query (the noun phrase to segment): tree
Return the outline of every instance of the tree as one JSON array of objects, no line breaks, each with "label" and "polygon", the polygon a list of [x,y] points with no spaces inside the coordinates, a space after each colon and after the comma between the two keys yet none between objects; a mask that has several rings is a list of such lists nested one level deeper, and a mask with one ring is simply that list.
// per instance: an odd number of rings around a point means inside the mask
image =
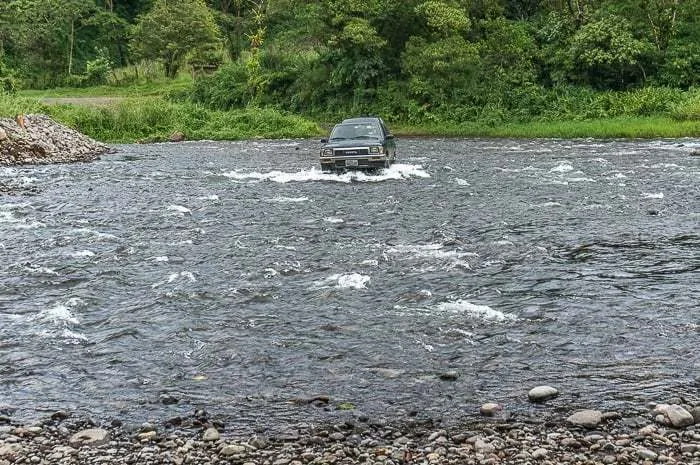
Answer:
[{"label": "tree", "polygon": [[643,71],[640,67],[640,58],[645,49],[645,44],[632,35],[630,24],[624,18],[607,15],[584,25],[573,35],[569,52],[580,73],[589,84],[599,88],[623,88],[632,81],[636,80]]},{"label": "tree", "polygon": [[410,38],[402,55],[403,70],[409,80],[409,88],[413,95],[420,98],[424,104],[459,103],[459,96],[469,87],[479,61],[477,47],[464,38],[464,34],[469,30],[471,23],[465,11],[460,8],[441,1],[429,0],[416,7],[415,11],[420,19],[422,27],[421,35],[415,35]]},{"label": "tree", "polygon": [[166,76],[171,78],[175,77],[182,64],[184,59],[189,53],[205,55],[211,52],[212,47],[220,48],[221,44],[219,33],[212,12],[206,5],[203,0],[158,0],[148,12],[138,17],[137,22],[132,30],[130,48],[136,58],[158,60],[164,65]]}]

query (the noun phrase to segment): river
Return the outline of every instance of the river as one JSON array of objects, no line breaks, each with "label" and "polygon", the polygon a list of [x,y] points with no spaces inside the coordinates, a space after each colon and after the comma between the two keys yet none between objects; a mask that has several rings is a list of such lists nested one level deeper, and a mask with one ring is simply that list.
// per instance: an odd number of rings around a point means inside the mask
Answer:
[{"label": "river", "polygon": [[[700,158],[689,153],[700,146],[698,140],[664,141],[399,139],[397,165],[373,175],[320,173],[317,161],[318,141],[306,140],[127,145],[93,163],[0,168],[0,180],[15,189],[0,196],[0,401],[19,418],[33,419],[63,408],[100,418],[165,419],[203,408],[251,428],[356,415],[396,420],[415,416],[457,421],[474,416],[484,401],[500,402],[514,413],[565,406],[631,410],[674,397],[698,400],[700,360]],[[527,403],[527,389],[543,383],[559,388],[561,395],[544,408]],[[328,395],[328,406],[298,401]]]}]

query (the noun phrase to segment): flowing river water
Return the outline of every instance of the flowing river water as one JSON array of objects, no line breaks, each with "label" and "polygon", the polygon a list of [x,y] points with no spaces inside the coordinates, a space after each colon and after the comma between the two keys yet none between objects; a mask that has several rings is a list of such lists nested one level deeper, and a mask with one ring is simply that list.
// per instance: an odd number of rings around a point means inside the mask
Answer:
[{"label": "flowing river water", "polygon": [[[252,427],[359,414],[389,419],[422,416],[454,421],[473,416],[483,402],[496,400],[515,413],[539,407],[527,403],[527,389],[544,383],[557,387],[562,394],[551,405],[632,410],[671,397],[698,398],[700,379],[700,157],[690,155],[700,141],[621,141],[400,139],[397,165],[375,174],[321,174],[317,161],[318,142],[307,140],[128,145],[92,164],[0,168],[0,180],[16,190],[0,196],[0,403],[29,419],[60,409],[82,412],[97,418],[163,419],[202,407]],[[326,408],[294,400],[329,396]]]}]

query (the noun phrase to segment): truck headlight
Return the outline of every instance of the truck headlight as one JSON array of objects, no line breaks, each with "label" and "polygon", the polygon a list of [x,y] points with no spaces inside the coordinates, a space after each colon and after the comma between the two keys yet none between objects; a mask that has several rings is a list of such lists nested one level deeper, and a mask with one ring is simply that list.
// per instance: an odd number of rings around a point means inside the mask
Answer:
[{"label": "truck headlight", "polygon": [[380,154],[384,152],[383,147],[381,146],[373,146],[369,148],[369,152],[371,153]]},{"label": "truck headlight", "polygon": [[326,148],[328,149],[323,149],[321,152],[321,156],[326,157],[332,156],[333,154],[333,149]]}]

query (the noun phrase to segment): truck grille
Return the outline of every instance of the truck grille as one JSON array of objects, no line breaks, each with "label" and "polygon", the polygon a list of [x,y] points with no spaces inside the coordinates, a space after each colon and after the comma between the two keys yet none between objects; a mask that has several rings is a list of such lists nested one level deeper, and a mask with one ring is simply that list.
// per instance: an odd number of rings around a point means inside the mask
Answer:
[{"label": "truck grille", "polygon": [[365,148],[351,148],[335,149],[334,154],[336,156],[361,156],[369,154],[369,150],[366,146]]}]

